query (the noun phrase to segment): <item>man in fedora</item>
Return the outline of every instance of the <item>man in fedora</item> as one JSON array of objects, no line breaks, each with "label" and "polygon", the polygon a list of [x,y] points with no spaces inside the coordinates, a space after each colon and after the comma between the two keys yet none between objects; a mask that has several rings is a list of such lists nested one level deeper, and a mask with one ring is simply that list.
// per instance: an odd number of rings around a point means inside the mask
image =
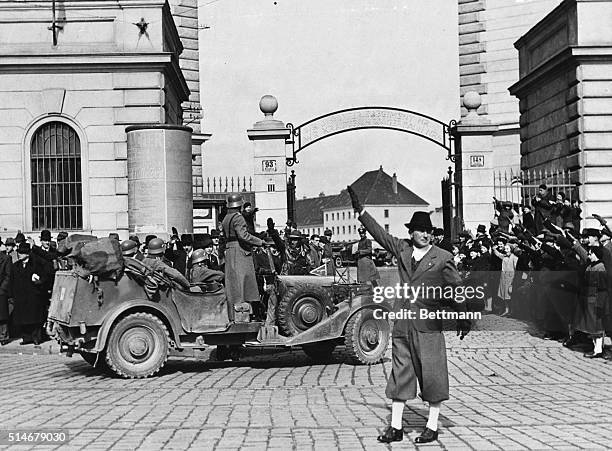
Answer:
[{"label": "man in fedora", "polygon": [[[452,254],[431,244],[433,227],[428,212],[416,211],[410,222],[404,225],[409,229],[411,240],[407,241],[394,237],[384,230],[365,210],[354,190],[349,185],[348,190],[354,210],[359,214],[359,220],[375,240],[397,258],[400,283],[415,287],[425,287],[415,299],[405,298],[396,298],[394,311],[405,309],[417,313],[413,318],[395,321],[392,336],[392,370],[386,389],[386,396],[392,400],[392,412],[391,425],[377,438],[381,442],[386,443],[403,440],[402,416],[405,402],[417,397],[417,381],[420,388],[423,400],[429,402],[429,417],[424,431],[415,439],[415,443],[428,443],[438,439],[438,419],[441,403],[449,398],[449,384],[445,343],[442,331],[442,319],[421,318],[421,312],[436,312],[446,305],[460,311],[465,311],[465,304],[458,304],[452,300],[434,299],[423,295],[428,287],[458,286],[462,282],[454,263]],[[459,320],[457,324],[457,334],[463,338],[470,330],[470,320]]]}]

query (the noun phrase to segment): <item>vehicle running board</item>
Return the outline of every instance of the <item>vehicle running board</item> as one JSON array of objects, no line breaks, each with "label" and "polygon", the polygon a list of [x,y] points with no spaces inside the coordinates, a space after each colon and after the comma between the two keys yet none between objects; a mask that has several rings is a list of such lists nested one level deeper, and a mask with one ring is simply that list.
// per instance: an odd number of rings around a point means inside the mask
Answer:
[{"label": "vehicle running board", "polygon": [[287,341],[286,337],[282,336],[278,333],[278,326],[270,326],[262,325],[258,332],[257,339],[260,344],[271,345],[283,344]]}]

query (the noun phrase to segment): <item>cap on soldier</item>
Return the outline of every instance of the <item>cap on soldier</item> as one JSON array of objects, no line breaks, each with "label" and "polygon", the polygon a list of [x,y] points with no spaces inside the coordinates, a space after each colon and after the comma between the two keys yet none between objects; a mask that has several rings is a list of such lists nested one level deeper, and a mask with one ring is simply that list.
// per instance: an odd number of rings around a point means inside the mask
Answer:
[{"label": "cap on soldier", "polygon": [[137,250],[138,245],[135,241],[131,240],[125,240],[120,244],[122,254],[125,256],[131,256],[135,254]]},{"label": "cap on soldier", "polygon": [[147,247],[149,256],[150,255],[160,255],[164,253],[164,242],[162,239],[158,238],[153,238],[155,239],[150,240]]},{"label": "cap on soldier", "polygon": [[333,232],[328,228],[324,231],[324,235],[327,236],[332,236],[333,234]]}]

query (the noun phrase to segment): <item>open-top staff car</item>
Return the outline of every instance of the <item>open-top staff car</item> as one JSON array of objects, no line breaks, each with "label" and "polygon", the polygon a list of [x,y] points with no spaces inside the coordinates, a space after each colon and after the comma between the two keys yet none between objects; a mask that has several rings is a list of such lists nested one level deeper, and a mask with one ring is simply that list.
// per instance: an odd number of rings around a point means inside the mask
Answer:
[{"label": "open-top staff car", "polygon": [[[202,349],[210,345],[238,345],[248,343],[253,346],[301,347],[309,356],[319,359],[329,357],[338,344],[344,344],[346,356],[355,363],[373,364],[381,361],[389,343],[389,325],[387,321],[375,318],[375,310],[392,310],[388,303],[374,303],[370,294],[355,295],[351,293],[339,302],[326,301],[322,312],[318,309],[319,301],[305,300],[304,284],[299,284],[302,295],[293,297],[298,302],[291,303],[292,312],[284,312],[285,323],[280,322],[284,336],[270,337],[261,331],[265,329],[263,320],[252,320],[245,305],[228,303],[222,285],[216,283],[195,285],[188,287],[178,285],[165,274],[154,271],[136,260],[128,259],[121,276],[113,280],[81,275],[74,271],[59,271],[56,275],[47,324],[48,333],[59,341],[62,351],[68,354],[79,353],[86,361],[95,366],[105,365],[119,376],[130,378],[148,377],[160,370],[167,360],[171,348],[181,350],[189,348]],[[285,289],[291,290],[291,283],[285,280]]]}]

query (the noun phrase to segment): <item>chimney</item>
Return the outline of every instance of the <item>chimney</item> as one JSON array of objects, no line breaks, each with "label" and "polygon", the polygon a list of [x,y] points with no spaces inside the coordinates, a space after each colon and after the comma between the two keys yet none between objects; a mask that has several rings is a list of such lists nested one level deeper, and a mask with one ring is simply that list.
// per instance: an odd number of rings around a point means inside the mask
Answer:
[{"label": "chimney", "polygon": [[396,173],[393,173],[392,180],[392,187],[393,193],[397,195],[398,193],[397,178]]}]

